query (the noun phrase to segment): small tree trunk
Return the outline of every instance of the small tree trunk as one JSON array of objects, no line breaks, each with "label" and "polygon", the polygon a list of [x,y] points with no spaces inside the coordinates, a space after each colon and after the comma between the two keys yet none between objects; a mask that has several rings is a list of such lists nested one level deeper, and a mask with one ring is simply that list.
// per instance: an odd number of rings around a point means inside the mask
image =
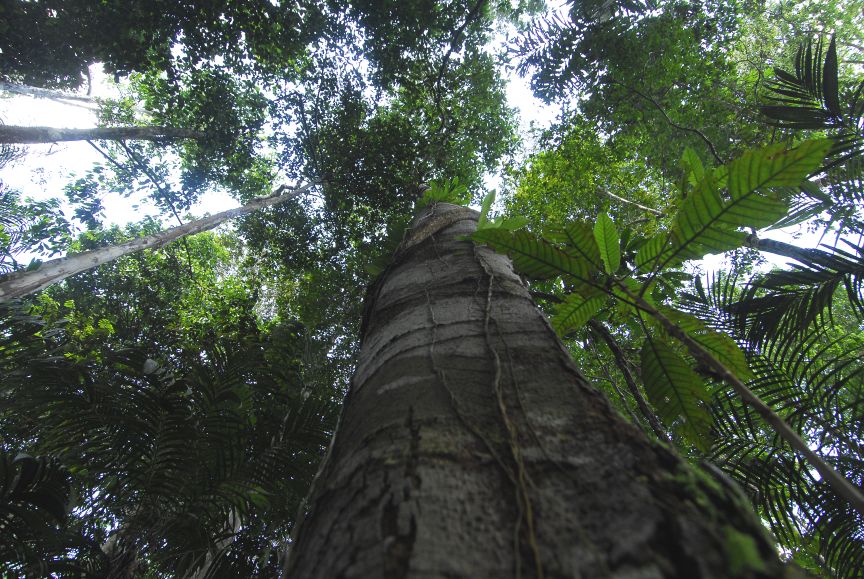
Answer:
[{"label": "small tree trunk", "polygon": [[0,143],[11,144],[30,144],[51,143],[63,141],[98,140],[149,140],[174,139],[197,139],[205,136],[201,132],[189,129],[179,128],[149,126],[143,127],[101,127],[82,129],[42,127],[29,127],[6,125],[0,125]]},{"label": "small tree trunk", "polygon": [[476,227],[477,213],[457,206],[437,204],[421,215],[390,267],[369,291],[359,360],[339,426],[315,486],[287,568],[291,578],[374,577],[457,577],[636,578],[781,577],[783,572],[771,542],[734,485],[685,463],[664,445],[653,443],[616,413],[605,398],[584,379],[515,274],[508,259],[462,238]]},{"label": "small tree trunk", "polygon": [[29,96],[36,98],[44,98],[59,101],[65,104],[90,108],[95,108],[99,106],[99,101],[88,95],[82,95],[24,85],[0,82],[0,90],[17,94]]},{"label": "small tree trunk", "polygon": [[35,292],[75,274],[115,260],[121,257],[144,249],[161,247],[179,238],[211,229],[228,220],[267,207],[279,204],[295,197],[310,188],[315,183],[311,183],[282,195],[282,187],[273,195],[256,199],[241,207],[229,210],[151,235],[131,240],[121,244],[97,249],[47,261],[39,265],[37,269],[17,271],[0,277],[0,303]]}]

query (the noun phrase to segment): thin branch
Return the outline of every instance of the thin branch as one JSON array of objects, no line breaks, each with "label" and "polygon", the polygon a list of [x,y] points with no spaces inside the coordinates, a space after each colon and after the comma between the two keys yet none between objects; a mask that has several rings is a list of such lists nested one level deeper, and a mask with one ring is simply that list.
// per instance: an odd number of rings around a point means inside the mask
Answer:
[{"label": "thin branch", "polygon": [[434,105],[441,118],[441,125],[437,131],[443,132],[446,127],[445,114],[441,102],[441,83],[448,67],[450,58],[461,42],[461,38],[468,26],[476,19],[487,0],[478,0],[468,13],[465,20],[456,31],[452,35],[448,50],[445,54],[439,67],[436,79],[432,86],[435,97]]},{"label": "thin branch", "polygon": [[612,388],[621,400],[621,402],[629,415],[634,425],[641,425],[642,421],[638,417],[629,404],[627,398],[618,386],[617,382],[612,376],[607,366],[602,360],[595,344],[596,340],[592,337],[588,342],[594,357],[605,377],[585,375],[592,381],[598,382],[602,380],[608,381]]},{"label": "thin branch", "polygon": [[717,152],[713,144],[702,131],[691,127],[682,126],[672,121],[661,105],[652,97],[624,84],[614,80],[609,81],[618,85],[648,101],[656,107],[663,116],[667,123],[677,129],[695,134],[703,140],[718,163],[723,164],[723,160]]},{"label": "thin branch", "polygon": [[596,320],[590,320],[587,325],[604,340],[612,353],[630,391],[635,400],[640,411],[646,419],[657,437],[661,440],[669,442],[669,438],[656,415],[651,409],[640,391],[631,371],[631,365],[620,346],[605,326]]},{"label": "thin branch", "polygon": [[453,34],[451,40],[447,53],[445,53],[438,71],[437,77],[434,86],[439,87],[449,62],[450,57],[460,43],[462,35],[468,26],[476,19],[486,0],[479,0],[470,10],[465,20]]},{"label": "thin branch", "polygon": [[116,160],[99,147],[91,140],[87,140],[86,142],[108,161],[112,164],[119,170],[126,174],[127,176],[131,175],[130,171]]},{"label": "thin branch", "polygon": [[175,207],[172,200],[172,192],[164,190],[159,183],[157,178],[144,161],[139,158],[124,142],[120,141],[120,145],[125,151],[130,159],[145,175],[148,179],[155,187],[167,204],[180,225],[184,224]]},{"label": "thin branch", "polygon": [[606,195],[611,198],[627,204],[632,205],[638,208],[651,213],[657,216],[662,216],[663,214],[661,211],[645,206],[639,203],[619,196],[603,188],[598,189]]}]

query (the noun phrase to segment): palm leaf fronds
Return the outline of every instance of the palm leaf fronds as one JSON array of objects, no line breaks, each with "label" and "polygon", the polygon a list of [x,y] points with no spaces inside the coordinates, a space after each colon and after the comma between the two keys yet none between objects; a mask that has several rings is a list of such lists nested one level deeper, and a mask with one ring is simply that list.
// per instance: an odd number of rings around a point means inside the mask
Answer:
[{"label": "palm leaf fronds", "polygon": [[769,118],[772,124],[785,128],[827,131],[835,137],[836,141],[823,170],[839,165],[849,159],[864,154],[864,131],[862,125],[862,115],[864,107],[861,97],[864,90],[864,81],[852,92],[849,104],[845,107],[841,104],[840,87],[838,79],[838,62],[835,39],[832,37],[827,48],[823,50],[822,40],[809,39],[799,49],[796,56],[794,74],[775,67],[775,80],[768,85],[770,92],[767,98],[772,103],[761,107],[763,114]]},{"label": "palm leaf fronds", "polygon": [[831,320],[832,303],[839,287],[843,287],[852,313],[860,320],[864,317],[864,254],[860,248],[846,242],[852,252],[837,248],[807,250],[801,254],[804,262],[793,265],[791,270],[773,272],[753,278],[736,302],[726,305],[727,311],[737,316],[739,328],[753,347],[762,347],[774,343],[785,344],[801,338],[807,333]]},{"label": "palm leaf fronds", "polygon": [[[860,486],[864,480],[864,447],[859,434],[864,426],[864,367],[860,359],[861,342],[853,335],[829,339],[818,333],[785,341],[782,347],[776,344],[753,347],[729,307],[738,301],[742,292],[735,277],[719,277],[706,287],[698,284],[695,292],[684,296],[680,306],[709,325],[734,337],[744,350],[754,377],[747,385],[802,436],[815,451],[853,483]],[[844,502],[831,492],[741,399],[720,385],[711,399],[715,443],[711,450],[712,460],[745,487],[754,505],[783,545],[794,553],[799,550],[813,553],[838,577],[858,577],[864,569],[864,520]]]}]

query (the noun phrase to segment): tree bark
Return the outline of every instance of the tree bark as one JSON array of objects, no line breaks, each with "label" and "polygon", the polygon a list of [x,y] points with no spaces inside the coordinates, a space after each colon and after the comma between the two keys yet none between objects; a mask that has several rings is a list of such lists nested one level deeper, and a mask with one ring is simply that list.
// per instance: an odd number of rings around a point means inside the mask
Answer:
[{"label": "tree bark", "polygon": [[302,578],[400,577],[699,578],[784,576],[775,549],[739,491],[725,479],[688,465],[663,444],[654,443],[615,412],[606,399],[583,378],[505,257],[464,239],[476,226],[476,211],[439,203],[421,214],[388,269],[369,290],[358,364],[336,434],[319,473],[288,562],[288,576]]},{"label": "tree bark", "polygon": [[283,194],[284,186],[268,197],[257,198],[244,206],[229,210],[151,235],[134,239],[118,245],[101,248],[47,261],[39,265],[37,269],[19,271],[0,277],[0,303],[21,297],[40,290],[73,275],[112,261],[121,257],[144,249],[161,247],[179,238],[211,229],[228,220],[263,208],[283,203],[309,189],[315,183],[311,183]]},{"label": "tree bark", "polygon": [[99,101],[91,96],[68,93],[60,91],[24,85],[2,82],[0,82],[0,90],[17,94],[29,96],[36,98],[44,98],[59,101],[65,104],[90,108],[95,108],[99,106]]},{"label": "tree bark", "polygon": [[147,140],[178,139],[198,139],[204,136],[202,132],[183,128],[161,127],[156,126],[134,127],[99,127],[83,129],[43,127],[30,127],[7,125],[0,125],[0,143],[9,144],[41,144],[65,141],[98,140]]}]

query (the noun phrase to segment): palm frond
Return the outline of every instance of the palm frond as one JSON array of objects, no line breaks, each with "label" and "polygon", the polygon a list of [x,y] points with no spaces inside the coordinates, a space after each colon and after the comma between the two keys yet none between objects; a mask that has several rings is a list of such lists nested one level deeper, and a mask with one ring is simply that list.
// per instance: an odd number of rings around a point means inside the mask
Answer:
[{"label": "palm frond", "polygon": [[[732,276],[713,277],[707,288],[698,282],[693,293],[685,294],[679,306],[715,329],[725,331],[743,347],[754,376],[747,386],[799,432],[822,457],[856,485],[864,482],[864,445],[858,436],[864,426],[864,367],[860,359],[860,342],[853,336],[842,336],[829,340],[819,333],[757,348],[750,344],[731,308],[748,288],[740,288],[740,279]],[[864,569],[864,543],[860,529],[864,526],[860,516],[811,474],[810,470],[737,395],[720,386],[712,397],[713,426],[716,435],[711,457],[718,465],[744,486],[755,506],[784,546],[794,551],[814,549],[837,577],[858,577]]]},{"label": "palm frond", "polygon": [[830,169],[864,153],[864,133],[861,126],[862,108],[860,97],[864,83],[859,84],[845,110],[841,104],[836,43],[833,36],[824,52],[822,39],[809,39],[799,47],[795,61],[795,74],[775,67],[775,79],[767,85],[770,93],[767,97],[772,104],[762,106],[761,110],[770,120],[771,124],[785,128],[827,131],[835,137],[835,143],[822,170]]},{"label": "palm frond", "polygon": [[[275,538],[287,533],[333,427],[337,405],[329,394],[309,390],[302,384],[301,344],[294,331],[271,332],[266,342],[253,339],[226,347],[215,344],[200,355],[198,362],[181,370],[164,361],[158,363],[136,347],[107,353],[98,358],[76,361],[55,351],[64,338],[23,306],[0,317],[0,394],[5,404],[0,416],[8,441],[19,441],[74,466],[72,476],[81,500],[74,523],[90,525],[88,533],[102,535],[95,547],[109,539],[114,546],[107,561],[88,558],[89,550],[65,534],[58,552],[82,554],[71,562],[59,556],[34,554],[33,564],[80,564],[83,568],[148,564],[178,577],[202,564],[205,554],[231,548],[232,533],[226,536],[226,520],[239,515],[245,527],[263,529]],[[40,552],[51,551],[45,539]],[[268,526],[271,518],[279,524]]]},{"label": "palm frond", "polygon": [[831,319],[832,303],[838,290],[842,285],[852,312],[859,320],[864,318],[864,251],[847,242],[852,252],[837,248],[807,250],[805,263],[793,265],[790,271],[777,271],[753,278],[736,302],[727,305],[728,311],[736,316],[739,329],[753,347],[763,347],[775,343],[784,344],[801,338],[808,332],[825,325]]}]

